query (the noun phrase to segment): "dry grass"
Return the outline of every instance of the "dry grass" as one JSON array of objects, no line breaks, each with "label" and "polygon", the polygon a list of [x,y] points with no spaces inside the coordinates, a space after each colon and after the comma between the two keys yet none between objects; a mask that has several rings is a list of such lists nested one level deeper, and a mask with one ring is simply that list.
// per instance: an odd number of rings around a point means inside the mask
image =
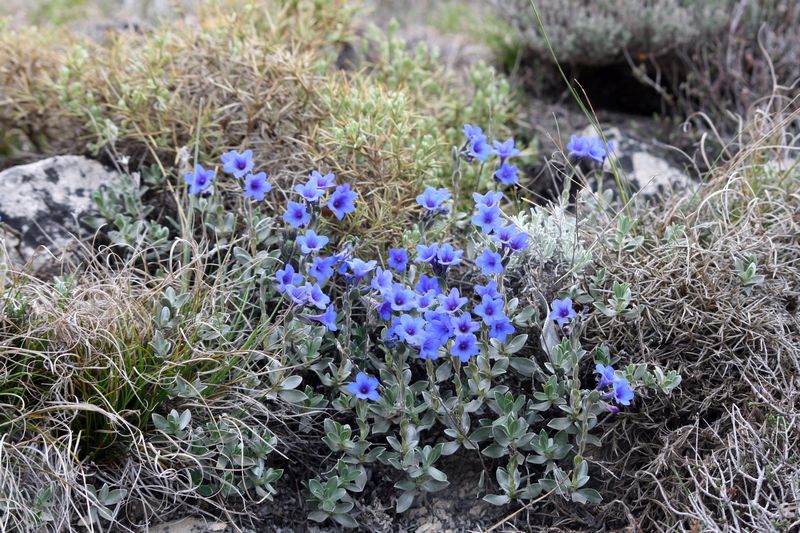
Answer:
[{"label": "dry grass", "polygon": [[[601,458],[613,476],[606,482],[607,499],[623,501],[638,528],[644,531],[791,531],[800,524],[797,508],[800,474],[800,457],[795,444],[800,437],[800,321],[797,316],[800,299],[800,169],[796,161],[782,164],[797,146],[797,139],[784,136],[785,129],[797,116],[796,101],[787,103],[792,113],[761,115],[744,134],[751,140],[739,139],[746,148],[718,170],[695,198],[678,198],[644,219],[645,246],[641,252],[621,257],[615,253],[603,253],[598,260],[614,280],[630,283],[642,316],[633,322],[596,320],[593,335],[595,342],[608,342],[616,351],[635,355],[636,359],[678,369],[685,380],[669,403],[647,398],[647,409],[630,416],[620,416],[605,437],[612,445]],[[743,290],[734,267],[735,259],[752,253],[765,282],[748,294]],[[669,224],[684,225],[686,237],[669,244],[662,238]]]}]

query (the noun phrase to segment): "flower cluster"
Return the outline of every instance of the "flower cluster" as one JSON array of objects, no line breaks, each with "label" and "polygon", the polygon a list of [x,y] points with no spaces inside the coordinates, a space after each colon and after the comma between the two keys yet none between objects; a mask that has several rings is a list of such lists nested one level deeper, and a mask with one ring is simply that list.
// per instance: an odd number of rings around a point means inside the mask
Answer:
[{"label": "flower cluster", "polygon": [[[233,150],[222,154],[221,159],[223,166],[223,171],[239,179],[244,178],[244,184],[243,193],[245,197],[249,197],[259,201],[264,200],[266,193],[270,192],[272,188],[271,184],[267,181],[267,174],[263,172],[253,173],[254,165],[252,150],[247,150],[241,153]],[[198,195],[209,190],[216,176],[216,170],[206,169],[198,163],[194,166],[194,171],[184,176],[184,181],[188,186],[190,195]]]},{"label": "flower cluster", "polygon": [[609,152],[613,150],[613,146],[608,145],[608,149],[603,140],[597,137],[581,137],[572,135],[570,140],[566,146],[569,156],[578,159],[583,159],[602,164],[608,155]]},{"label": "flower cluster", "polygon": [[521,151],[516,148],[514,139],[510,138],[504,141],[494,140],[490,148],[487,138],[481,127],[466,124],[463,130],[466,140],[461,151],[462,156],[468,160],[477,160],[484,164],[492,154],[498,158],[498,164],[493,176],[500,183],[505,186],[509,186],[517,184],[519,180],[518,176],[519,168],[509,162],[510,159],[519,155]]}]

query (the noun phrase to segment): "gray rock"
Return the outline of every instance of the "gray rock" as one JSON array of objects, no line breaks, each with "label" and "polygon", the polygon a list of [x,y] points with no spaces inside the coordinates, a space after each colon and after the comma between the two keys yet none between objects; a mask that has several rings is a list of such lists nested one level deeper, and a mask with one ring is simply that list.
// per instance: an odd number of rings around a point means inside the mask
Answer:
[{"label": "gray rock", "polygon": [[[633,137],[622,132],[617,128],[602,129],[605,138],[613,147],[613,151],[610,157],[616,166],[621,169],[632,187],[632,192],[638,192],[638,196],[641,200],[650,201],[676,193],[684,193],[690,190],[695,186],[695,182],[683,171],[676,167],[668,158],[668,149]],[[591,137],[598,137],[596,130],[590,126],[583,130],[579,135]],[[611,161],[606,160],[604,167],[605,172],[610,174],[612,170]]]},{"label": "gray rock", "polygon": [[118,175],[97,162],[80,156],[58,156],[29,164],[10,168],[0,172],[0,215],[2,219],[0,234],[11,262],[20,265],[31,262],[34,272],[56,265],[81,231],[78,219],[92,210],[92,193],[106,183],[118,179]]}]

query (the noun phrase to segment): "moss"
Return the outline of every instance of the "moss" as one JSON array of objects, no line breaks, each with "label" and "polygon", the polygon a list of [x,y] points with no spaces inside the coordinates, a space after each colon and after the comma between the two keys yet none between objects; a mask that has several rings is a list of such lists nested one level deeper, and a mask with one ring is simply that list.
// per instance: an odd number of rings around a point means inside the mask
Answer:
[{"label": "moss", "polygon": [[156,162],[177,179],[181,148],[205,161],[213,161],[228,148],[251,148],[274,183],[285,190],[313,169],[335,171],[369,199],[386,203],[369,208],[370,217],[347,229],[366,240],[378,243],[373,237],[400,231],[408,202],[422,183],[440,181],[450,175],[449,146],[459,141],[462,122],[476,122],[498,135],[508,133],[501,125],[511,120],[512,99],[509,85],[483,64],[471,69],[472,86],[463,87],[439,65],[435,52],[422,46],[410,51],[403,40],[374,31],[362,41],[364,50],[357,70],[343,71],[336,66],[343,49],[358,47],[350,9],[340,0],[313,2],[280,2],[260,6],[240,5],[241,9],[206,8],[198,13],[198,23],[174,23],[146,34],[122,33],[103,45],[78,38],[25,29],[0,35],[0,91],[9,96],[0,108],[0,129],[21,132],[39,152],[54,153],[112,150],[135,161]]}]

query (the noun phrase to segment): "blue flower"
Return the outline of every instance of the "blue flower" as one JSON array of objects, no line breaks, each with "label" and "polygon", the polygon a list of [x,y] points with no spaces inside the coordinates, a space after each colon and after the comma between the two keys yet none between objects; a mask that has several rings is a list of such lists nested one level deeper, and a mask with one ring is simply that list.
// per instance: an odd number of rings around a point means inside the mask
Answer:
[{"label": "blue flower", "polygon": [[289,201],[287,204],[287,208],[283,215],[283,220],[295,228],[299,228],[305,226],[310,222],[311,218],[310,214],[308,213],[305,205],[297,202]]},{"label": "blue flower", "polygon": [[216,171],[204,169],[201,164],[195,164],[194,172],[184,176],[185,183],[189,185],[189,194],[196,195],[208,189],[211,185],[216,175]]},{"label": "blue flower", "polygon": [[325,191],[324,187],[320,188],[316,176],[312,175],[305,184],[297,185],[295,187],[295,191],[302,196],[305,201],[311,203],[316,203],[321,198]]},{"label": "blue flower", "polygon": [[496,206],[499,206],[499,202],[501,201],[504,196],[502,192],[499,191],[495,192],[489,191],[482,195],[476,192],[473,193],[473,197],[476,207],[480,207],[482,205],[489,208]]},{"label": "blue flower", "polygon": [[300,306],[304,306],[308,301],[309,296],[308,291],[306,286],[294,285],[286,285],[286,290],[285,294],[289,297],[294,304]]},{"label": "blue flower", "polygon": [[329,238],[323,235],[317,235],[314,230],[308,229],[304,235],[300,235],[296,238],[296,242],[300,244],[301,252],[305,254],[310,254],[318,252],[329,242]]},{"label": "blue flower", "polygon": [[516,233],[517,233],[514,227],[510,225],[506,225],[500,227],[496,229],[495,234],[491,238],[492,241],[500,243],[504,246],[508,246]]},{"label": "blue flower", "polygon": [[494,299],[485,295],[482,299],[481,303],[474,308],[474,312],[483,319],[484,324],[491,326],[494,323],[504,318],[503,308],[504,302],[500,299]]},{"label": "blue flower", "polygon": [[429,291],[433,291],[437,294],[441,294],[441,288],[440,290],[438,279],[435,277],[430,277],[422,273],[419,278],[418,282],[415,287],[416,291],[421,294],[427,293]]},{"label": "blue flower", "polygon": [[451,317],[446,313],[442,311],[427,311],[423,314],[427,323],[426,329],[430,334],[435,336],[439,341],[440,345],[444,345],[454,334],[454,330],[451,321]]},{"label": "blue flower", "polygon": [[353,277],[358,281],[362,279],[374,269],[377,263],[377,260],[364,261],[358,258],[354,258],[346,262],[349,267]]},{"label": "blue flower", "polygon": [[476,265],[481,268],[482,273],[487,276],[495,274],[501,274],[503,270],[502,260],[501,255],[487,248],[485,248],[481,256],[477,258]]},{"label": "blue flower", "polygon": [[482,298],[487,297],[491,299],[501,298],[501,294],[497,292],[497,285],[495,281],[491,281],[485,285],[476,285],[474,288],[475,292]]},{"label": "blue flower", "polygon": [[402,284],[396,283],[393,287],[391,292],[388,297],[392,310],[397,312],[402,311],[410,311],[416,306],[416,294]]},{"label": "blue flower", "polygon": [[461,257],[464,253],[463,250],[455,250],[452,245],[446,242],[445,244],[441,245],[437,251],[436,256],[437,264],[445,266],[450,266],[455,265],[461,262]]},{"label": "blue flower", "polygon": [[597,389],[604,389],[613,384],[616,377],[615,371],[611,365],[607,366],[598,363],[596,366],[596,371],[598,374],[598,382]]},{"label": "blue flower", "polygon": [[463,335],[474,333],[480,328],[479,324],[472,320],[472,316],[469,312],[465,312],[458,316],[451,317],[451,323],[455,332],[458,334]]},{"label": "blue flower", "polygon": [[471,218],[473,224],[480,227],[483,233],[489,234],[499,228],[501,223],[500,214],[500,210],[498,206],[487,207],[483,205],[479,205],[477,208],[479,212]]},{"label": "blue flower", "polygon": [[380,397],[377,391],[379,384],[379,382],[377,378],[369,376],[363,372],[359,372],[356,377],[355,381],[348,384],[348,391],[359,399],[377,401]]},{"label": "blue flower", "polygon": [[316,307],[323,311],[330,302],[330,298],[323,292],[318,284],[314,284],[306,283],[305,287],[307,294],[307,303]]},{"label": "blue flower", "polygon": [[457,335],[453,341],[449,352],[454,356],[459,358],[462,363],[467,363],[471,357],[476,355],[479,353],[479,349],[477,345],[477,339],[474,334],[469,334],[465,335]]},{"label": "blue flower", "polygon": [[389,257],[387,263],[388,266],[399,273],[405,272],[408,261],[408,254],[406,248],[389,249]]},{"label": "blue flower", "polygon": [[437,302],[437,297],[436,291],[430,290],[423,294],[419,294],[417,300],[416,305],[417,311],[423,312],[431,307],[435,303]]},{"label": "blue flower", "polygon": [[528,237],[527,233],[517,232],[512,238],[508,245],[512,252],[518,252],[524,250],[528,248]]},{"label": "blue flower", "polygon": [[519,155],[520,152],[521,151],[515,148],[515,142],[513,138],[510,138],[503,142],[501,142],[498,140],[493,141],[494,153],[498,156],[503,160]]},{"label": "blue flower", "polygon": [[355,201],[358,194],[350,190],[350,184],[345,184],[337,187],[327,203],[327,207],[332,210],[339,220],[342,220],[346,214],[355,211]]},{"label": "blue flower", "polygon": [[426,331],[423,333],[422,340],[419,345],[419,359],[428,359],[435,360],[439,358],[439,349],[441,345],[438,335]]},{"label": "blue flower", "polygon": [[503,162],[499,169],[494,174],[495,178],[504,185],[507,186],[513,185],[518,183],[518,167],[514,165],[511,165],[507,162]]},{"label": "blue flower", "polygon": [[236,177],[237,178],[241,178],[252,171],[254,167],[253,154],[252,150],[245,150],[242,154],[234,150],[225,153],[220,157],[223,164],[223,171]]},{"label": "blue flower", "polygon": [[272,190],[272,186],[267,180],[267,175],[263,171],[256,174],[248,174],[245,178],[244,197],[251,197],[259,201],[263,200],[266,194]]},{"label": "blue flower", "polygon": [[370,287],[381,294],[387,293],[392,289],[393,283],[393,276],[391,270],[385,270],[380,267],[377,267],[371,281]]},{"label": "blue flower", "polygon": [[435,212],[442,210],[442,203],[452,198],[450,193],[446,188],[435,189],[432,187],[427,187],[424,192],[416,197],[416,200],[418,204],[429,211]]},{"label": "blue flower", "polygon": [[391,317],[392,308],[391,307],[391,303],[388,301],[384,301],[376,306],[376,310],[380,319],[385,320],[389,320]]},{"label": "blue flower", "polygon": [[479,136],[472,139],[469,149],[469,155],[482,162],[486,161],[491,152],[491,150],[484,136]]},{"label": "blue flower", "polygon": [[313,171],[309,176],[309,180],[314,179],[316,181],[318,188],[324,192],[328,188],[335,186],[335,175],[332,173],[322,175],[317,171]]},{"label": "blue flower", "polygon": [[490,338],[494,338],[502,343],[506,341],[507,336],[514,333],[515,329],[507,317],[503,316],[490,325],[489,336]]},{"label": "blue flower", "polygon": [[617,404],[629,406],[634,397],[634,392],[631,388],[627,379],[618,376],[613,382],[613,391],[612,395]]},{"label": "blue flower", "polygon": [[278,284],[278,291],[282,293],[286,292],[288,285],[298,285],[302,283],[303,279],[302,275],[296,273],[292,265],[290,264],[286,264],[283,269],[276,271],[275,275],[275,279]]},{"label": "blue flower", "polygon": [[551,304],[551,311],[549,315],[549,319],[554,320],[560,325],[562,326],[576,316],[577,312],[572,308],[573,303],[571,298],[566,298],[562,300],[555,299]]},{"label": "blue flower", "polygon": [[421,345],[422,338],[426,324],[425,320],[420,317],[414,317],[408,314],[404,314],[399,317],[399,322],[400,326],[399,330],[399,334],[404,341],[410,345],[417,346]]},{"label": "blue flower", "polygon": [[333,305],[329,305],[324,313],[317,315],[309,315],[308,318],[316,321],[326,326],[327,330],[333,332],[338,330],[336,323],[337,314]]},{"label": "blue flower", "polygon": [[440,309],[443,310],[449,314],[452,314],[459,310],[467,303],[468,299],[465,297],[460,297],[459,290],[456,288],[452,288],[447,296],[443,294],[438,296],[438,300],[440,304]]},{"label": "blue flower", "polygon": [[414,262],[425,262],[432,263],[436,260],[437,256],[438,248],[438,244],[427,245],[421,244],[416,246],[416,249],[418,254]]},{"label": "blue flower", "polygon": [[316,256],[308,270],[309,275],[315,278],[319,283],[323,283],[329,279],[333,275],[334,271],[333,266],[336,261],[336,256],[330,256],[326,257],[320,256]]},{"label": "blue flower", "polygon": [[572,135],[570,140],[566,147],[570,156],[578,158],[589,159],[601,164],[607,156],[607,151],[602,139],[594,137],[580,137]]},{"label": "blue flower", "polygon": [[468,124],[464,124],[463,131],[468,141],[472,141],[474,139],[478,137],[483,137],[483,132],[482,128]]}]

